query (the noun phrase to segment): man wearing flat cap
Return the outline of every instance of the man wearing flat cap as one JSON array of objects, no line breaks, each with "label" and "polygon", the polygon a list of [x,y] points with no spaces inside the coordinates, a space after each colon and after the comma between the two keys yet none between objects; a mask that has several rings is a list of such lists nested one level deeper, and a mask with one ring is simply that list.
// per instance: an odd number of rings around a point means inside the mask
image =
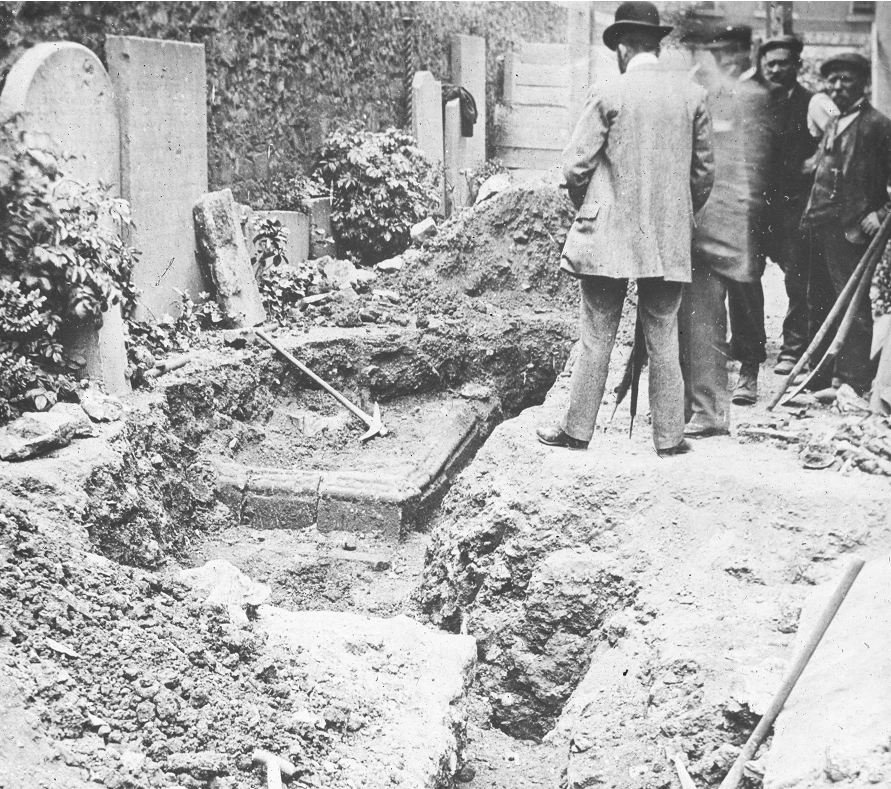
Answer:
[{"label": "man wearing flat cap", "polygon": [[672,29],[660,24],[657,8],[650,2],[623,2],[616,11],[615,22],[602,33],[605,45],[617,53],[620,75],[595,84],[563,156],[563,172],[578,213],[567,237],[560,267],[580,280],[581,300],[580,351],[571,377],[569,406],[560,424],[537,430],[541,443],[584,450],[592,437],[607,378],[609,364],[629,279],[637,280],[638,304],[650,360],[649,389],[655,449],[662,456],[682,454],[690,448],[684,440],[684,393],[678,350],[678,314],[683,284],[691,280],[691,232],[694,214],[706,203],[713,181],[711,130],[705,91],[684,73],[659,69],[660,40]]},{"label": "man wearing flat cap", "polygon": [[[871,106],[866,96],[870,78],[870,61],[856,53],[843,53],[823,62],[820,72],[829,84],[829,94],[841,114],[828,125],[817,152],[814,181],[801,224],[814,235],[813,282],[831,282],[832,291],[821,292],[813,286],[809,295],[811,313],[825,312],[844,287],[891,208],[888,191],[891,186],[891,120]],[[868,391],[872,378],[870,362],[872,314],[869,298],[859,305],[850,333],[836,358],[831,388],[848,383],[859,395]]]},{"label": "man wearing flat cap", "polygon": [[[811,179],[803,170],[803,165],[815,151],[817,143],[808,127],[808,113],[813,94],[798,82],[803,43],[793,36],[783,36],[763,42],[758,51],[757,79],[768,89],[762,119],[766,126],[764,140],[769,149],[763,153],[772,174],[765,187],[766,221],[762,230],[761,251],[761,274],[768,256],[783,269],[788,305],[783,324],[783,340],[775,370],[777,374],[787,375],[807,346],[809,339],[807,292],[810,264],[807,239],[798,227],[810,191]],[[728,300],[731,329],[731,355],[741,363],[738,382],[732,398],[735,404],[750,405],[757,401],[757,380],[760,364],[766,360],[766,339],[764,323],[764,299],[761,280],[759,276],[752,282],[731,284]]]}]

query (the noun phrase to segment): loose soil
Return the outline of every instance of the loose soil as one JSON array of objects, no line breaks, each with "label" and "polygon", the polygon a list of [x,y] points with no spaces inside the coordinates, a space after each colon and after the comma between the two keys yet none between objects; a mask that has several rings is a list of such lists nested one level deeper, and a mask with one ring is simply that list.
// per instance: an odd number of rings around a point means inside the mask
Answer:
[{"label": "loose soil", "polygon": [[[0,675],[14,677],[17,687],[0,686],[0,728],[16,745],[4,788],[91,782],[109,787],[188,786],[261,786],[263,779],[248,754],[263,746],[301,762],[297,785],[321,786],[332,744],[348,737],[342,712],[309,682],[300,662],[269,662],[252,623],[236,627],[220,612],[201,606],[175,578],[179,569],[223,557],[272,589],[272,603],[296,610],[350,611],[382,616],[404,613],[479,638],[479,680],[470,700],[469,741],[457,779],[472,789],[541,786],[667,787],[673,782],[662,749],[668,743],[686,755],[699,787],[716,786],[782,671],[807,587],[831,577],[852,549],[871,557],[890,548],[887,486],[839,449],[832,436],[859,428],[856,419],[810,404],[769,414],[762,405],[774,381],[765,366],[761,404],[733,411],[734,436],[698,442],[690,456],[662,461],[652,453],[644,414],[630,442],[625,408],[587,453],[562,453],[534,442],[534,426],[559,414],[566,381],[539,407],[566,360],[576,321],[575,286],[556,272],[557,257],[571,212],[559,189],[518,187],[442,229],[439,239],[374,284],[399,291],[399,300],[359,293],[363,301],[391,304],[370,322],[339,302],[302,316],[316,327],[299,337],[281,331],[281,338],[315,369],[365,406],[374,399],[392,419],[393,435],[363,448],[354,443],[359,429],[273,353],[252,342],[236,351],[216,338],[194,352],[192,363],[132,400],[129,421],[32,463],[4,467],[0,497]],[[460,478],[428,530],[396,545],[372,533],[258,532],[239,525],[215,496],[212,455],[254,464],[332,468],[343,460],[393,468],[412,453],[403,439],[422,442],[436,430],[441,408],[483,407],[457,394],[466,383],[492,391],[492,402],[508,417]],[[772,267],[766,277],[769,336],[778,336],[782,285]],[[628,310],[613,363],[613,382],[620,373],[632,329]],[[803,471],[809,454],[826,454],[830,470]],[[282,729],[277,720],[297,717],[324,723]]]}]

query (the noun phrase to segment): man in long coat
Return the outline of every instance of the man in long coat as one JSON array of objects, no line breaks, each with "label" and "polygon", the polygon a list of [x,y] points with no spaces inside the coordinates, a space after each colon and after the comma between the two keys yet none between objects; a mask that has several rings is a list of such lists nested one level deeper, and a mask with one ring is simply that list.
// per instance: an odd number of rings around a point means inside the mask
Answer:
[{"label": "man in long coat", "polygon": [[541,443],[577,449],[586,448],[593,434],[629,278],[638,280],[638,304],[650,360],[650,400],[655,448],[660,455],[680,454],[690,449],[684,438],[683,382],[679,362],[677,318],[683,284],[691,279],[690,246],[694,213],[705,204],[713,183],[711,128],[704,90],[683,73],[663,70],[658,66],[659,42],[672,28],[660,26],[657,8],[650,2],[624,2],[616,9],[615,22],[603,32],[604,43],[617,54],[621,75],[595,85],[563,156],[563,170],[571,196],[580,207],[563,250],[561,267],[581,281],[581,351],[571,377],[570,405],[560,424],[537,430]]},{"label": "man in long coat", "polygon": [[760,280],[761,245],[766,215],[765,185],[770,175],[765,114],[767,107],[767,90],[755,80],[738,81],[739,53],[746,51],[752,30],[740,27],[723,31],[696,53],[696,79],[709,92],[709,106],[713,121],[715,170],[714,185],[708,203],[697,216],[692,248],[692,282],[685,286],[679,317],[679,327],[687,422],[684,432],[689,439],[729,434],[730,408],[727,369],[730,351],[727,339],[727,294],[734,283],[748,283]]}]

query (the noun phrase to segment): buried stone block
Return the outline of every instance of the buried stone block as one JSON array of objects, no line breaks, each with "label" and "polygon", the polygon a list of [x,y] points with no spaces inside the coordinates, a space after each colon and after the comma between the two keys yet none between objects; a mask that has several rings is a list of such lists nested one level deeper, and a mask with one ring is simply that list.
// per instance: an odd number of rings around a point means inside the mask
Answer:
[{"label": "buried stone block", "polygon": [[401,537],[412,503],[420,496],[420,491],[401,478],[366,472],[324,472],[319,488],[318,527],[320,532],[343,531],[361,532],[379,531],[388,536]]},{"label": "buried stone block", "polygon": [[311,223],[310,244],[310,257],[315,258],[327,256],[336,257],[336,245],[333,240],[332,208],[332,199],[328,196],[309,199]]},{"label": "buried stone block", "polygon": [[256,232],[260,221],[265,219],[279,222],[288,232],[288,236],[285,246],[285,254],[290,264],[295,265],[310,258],[310,244],[311,216],[297,211],[256,211],[253,215],[253,221],[249,223],[251,238],[248,239],[249,246],[253,247],[253,236]]},{"label": "buried stone block", "polygon": [[242,521],[256,528],[281,529],[295,529],[308,528],[316,522],[318,501],[318,494],[321,476],[320,472],[305,472],[270,469],[259,469],[252,472],[246,484]]},{"label": "buried stone block", "polygon": [[225,189],[202,196],[195,204],[193,212],[199,257],[215,286],[217,301],[229,326],[235,328],[258,325],[267,319],[247,249],[231,190]]}]

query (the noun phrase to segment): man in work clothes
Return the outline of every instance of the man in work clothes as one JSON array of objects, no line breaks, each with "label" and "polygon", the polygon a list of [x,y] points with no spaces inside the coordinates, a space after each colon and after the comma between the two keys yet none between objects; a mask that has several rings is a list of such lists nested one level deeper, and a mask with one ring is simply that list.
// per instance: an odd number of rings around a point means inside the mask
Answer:
[{"label": "man in work clothes", "polygon": [[649,386],[655,448],[660,455],[680,454],[690,448],[684,440],[683,382],[679,362],[677,318],[683,284],[691,277],[690,250],[693,215],[705,204],[712,186],[711,122],[706,106],[706,93],[684,73],[659,69],[660,40],[672,29],[659,24],[658,9],[650,2],[624,2],[616,9],[615,22],[603,32],[604,44],[617,53],[620,75],[594,86],[563,156],[563,170],[573,201],[580,207],[564,247],[560,267],[580,279],[581,301],[580,353],[571,377],[569,407],[560,424],[537,430],[539,440],[547,445],[585,449],[593,434],[629,278],[637,279],[638,304],[650,360]]},{"label": "man in work clothes", "polygon": [[[812,287],[809,296],[812,313],[824,312],[844,287],[891,207],[888,190],[891,186],[891,120],[871,106],[866,97],[870,76],[870,61],[856,53],[843,53],[823,62],[821,73],[829,84],[829,94],[841,113],[828,126],[818,150],[814,182],[802,220],[802,226],[814,235],[814,253]],[[871,302],[867,297],[858,307],[852,328],[836,359],[831,391],[846,383],[862,396],[870,387],[872,376],[870,357],[872,333]],[[815,287],[821,282],[831,282],[832,292]]]},{"label": "man in work clothes", "polygon": [[[798,227],[810,191],[811,179],[803,170],[804,162],[814,153],[817,143],[808,128],[808,110],[813,94],[800,85],[797,78],[801,63],[802,42],[790,35],[764,41],[758,51],[760,80],[768,90],[764,119],[772,179],[766,184],[767,215],[762,246],[763,255],[768,256],[783,269],[788,306],[783,325],[783,342],[775,369],[776,374],[787,375],[806,348],[809,340],[807,292],[810,264],[807,240]],[[766,360],[763,289],[760,275],[753,282],[731,284],[728,300],[732,335],[731,350],[733,357],[741,363],[739,378],[732,399],[735,404],[750,405],[757,401],[757,382],[759,366]],[[763,275],[765,261],[763,256],[760,264]]]},{"label": "man in work clothes", "polygon": [[730,355],[727,340],[727,291],[734,283],[755,282],[761,277],[760,247],[765,209],[764,194],[767,175],[765,135],[766,127],[761,116],[765,106],[766,89],[755,80],[738,81],[741,57],[751,39],[751,28],[736,27],[720,31],[704,48],[694,51],[696,80],[708,91],[713,127],[715,170],[714,185],[707,204],[697,216],[693,234],[691,283],[685,286],[679,317],[681,361],[685,387],[685,436],[696,439],[730,433],[730,393],[728,387],[727,364]]}]

